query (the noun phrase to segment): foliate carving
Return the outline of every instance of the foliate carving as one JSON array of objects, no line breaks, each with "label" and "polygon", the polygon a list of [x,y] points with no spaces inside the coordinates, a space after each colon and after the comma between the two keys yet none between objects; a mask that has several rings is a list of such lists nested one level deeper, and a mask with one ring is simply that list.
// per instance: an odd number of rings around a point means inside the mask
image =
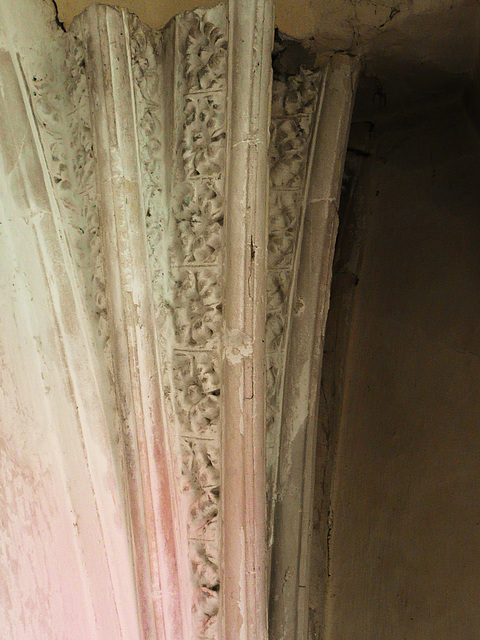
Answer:
[{"label": "foliate carving", "polygon": [[129,36],[131,52],[131,61],[136,107],[138,148],[142,174],[142,186],[150,259],[150,265],[153,284],[154,303],[158,314],[163,307],[167,287],[166,274],[166,262],[165,258],[168,248],[165,236],[168,217],[168,206],[165,196],[165,181],[163,173],[164,159],[164,132],[162,126],[162,107],[160,87],[161,77],[160,53],[162,45],[162,33],[156,33],[148,27],[142,24],[136,16],[129,14]]},{"label": "foliate carving", "polygon": [[197,629],[200,638],[207,640],[214,640],[216,637],[216,617],[218,613],[219,605],[219,575],[218,566],[215,562],[217,554],[216,545],[206,545],[194,541],[190,541],[190,553],[189,555],[193,570],[195,584],[197,588],[197,600],[194,606],[194,612],[202,621]]},{"label": "foliate carving", "polygon": [[158,51],[161,41],[161,34],[156,34],[150,29],[141,23],[136,16],[130,15],[130,39],[132,62],[132,70],[136,95],[139,151],[141,161],[145,169],[143,176],[144,203],[147,214],[147,224],[150,218],[149,212],[153,208],[158,211],[162,207],[161,196],[163,192],[163,185],[161,184],[163,155],[162,142],[160,88],[161,80],[160,68],[158,62]]},{"label": "foliate carving", "polygon": [[268,264],[271,269],[278,268],[292,267],[299,218],[298,214],[301,204],[301,190],[272,190],[270,197],[269,224],[268,251]]},{"label": "foliate carving", "polygon": [[292,274],[290,269],[285,268],[269,269],[267,280],[267,317],[266,338],[267,352],[272,353],[281,349],[284,336],[284,331],[287,318],[290,286]]},{"label": "foliate carving", "polygon": [[87,306],[111,371],[112,367],[105,290],[105,282],[98,212],[96,204],[95,163],[85,67],[85,50],[80,35],[73,30],[67,34],[60,34],[54,47],[56,58],[65,60],[65,74],[60,78],[54,73],[55,65],[46,65],[32,74],[27,74],[27,81],[31,95],[33,109],[53,184],[64,219],[72,256],[78,268],[77,275],[82,282],[86,294]]},{"label": "foliate carving", "polygon": [[308,147],[311,117],[296,117],[272,120],[270,167],[270,179],[272,187],[280,189],[301,189],[304,176],[305,158],[305,151]]},{"label": "foliate carving", "polygon": [[319,74],[302,67],[297,74],[275,79],[272,95],[272,119],[282,119],[300,115],[311,115],[315,112],[319,87]]},{"label": "foliate carving", "polygon": [[215,358],[204,352],[196,353],[176,353],[173,362],[175,397],[175,409],[185,430],[181,435],[188,436],[200,436],[213,440],[218,434],[220,423],[220,404],[219,400],[220,390],[220,364]]},{"label": "foliate carving", "polygon": [[176,277],[174,283],[174,305],[173,312],[175,327],[175,343],[180,348],[196,348],[206,350],[217,348],[221,327],[221,290],[218,269],[197,267],[193,268],[180,267],[176,269]]},{"label": "foliate carving", "polygon": [[270,197],[268,246],[267,309],[266,343],[267,349],[267,411],[266,415],[267,445],[267,487],[269,495],[270,523],[273,514],[276,486],[276,476],[281,418],[281,402],[288,321],[291,310],[291,299],[295,260],[300,228],[309,148],[320,81],[320,73],[301,68],[296,75],[275,78],[273,84],[271,137],[270,150]]},{"label": "foliate carving", "polygon": [[225,141],[225,102],[221,93],[205,94],[190,95],[185,99],[184,116],[184,136],[182,148],[184,167],[188,178],[194,178],[200,176],[219,176],[223,170]]},{"label": "foliate carving", "polygon": [[[227,35],[226,7],[220,6],[212,10],[199,10],[179,16],[162,34],[156,34],[131,17],[130,35],[138,126],[138,135],[151,269],[157,318],[167,419],[176,432],[180,461],[180,473],[186,527],[185,536],[188,545],[193,584],[192,621],[195,639],[216,639],[219,590],[218,508],[221,487],[219,460],[221,377],[220,339],[222,326],[222,267],[226,133],[225,128]],[[163,102],[159,78],[173,86],[173,99]],[[175,45],[174,61],[166,61],[164,38]],[[166,125],[173,135],[173,143],[163,130]]]},{"label": "foliate carving", "polygon": [[208,181],[185,183],[184,192],[179,194],[174,212],[177,225],[179,245],[177,249],[178,260],[190,264],[205,264],[219,263],[221,256],[221,241],[224,212],[223,207],[223,185],[221,180],[212,179]]},{"label": "foliate carving", "polygon": [[220,477],[218,448],[209,439],[201,440],[190,439],[186,438],[182,445],[182,454],[184,465],[185,490],[191,493],[190,513],[191,518],[188,524],[189,537],[200,545],[202,541],[216,543],[216,534],[220,485]]},{"label": "foliate carving", "polygon": [[184,76],[187,92],[208,92],[225,89],[227,45],[226,23],[225,19],[226,13],[222,16],[217,12],[217,24],[212,23],[213,12],[196,11],[185,15],[178,20],[180,37],[179,42],[179,50],[184,59]]},{"label": "foliate carving", "polygon": [[[222,275],[225,187],[227,59],[227,14],[225,5],[211,10],[197,10],[176,18],[165,31],[157,33],[140,23],[136,16],[129,16],[129,37],[145,219],[159,343],[160,362],[167,419],[172,431],[173,450],[178,452],[179,502],[185,527],[183,538],[190,562],[193,589],[192,624],[196,640],[216,639],[220,587],[218,531],[220,498],[221,352],[223,279]],[[267,469],[270,503],[274,503],[284,364],[295,260],[300,229],[307,159],[321,75],[302,68],[296,75],[275,79],[273,89],[270,161],[270,197],[268,255],[266,345],[267,355]],[[89,299],[91,312],[109,359],[108,327],[100,233],[95,190],[95,164],[81,29],[60,37],[58,46],[68,71],[66,85],[55,78],[47,66],[28,79],[33,106],[55,190],[68,223],[69,242]],[[173,60],[167,48],[173,44]]]},{"label": "foliate carving", "polygon": [[177,150],[173,192],[179,194],[173,209],[176,242],[171,252],[174,299],[175,362],[185,364],[181,377],[175,385],[174,404],[180,430],[184,438],[183,472],[190,488],[191,498],[188,525],[191,564],[195,589],[193,608],[194,637],[212,640],[217,637],[217,619],[219,599],[219,554],[217,530],[220,489],[220,470],[219,466],[221,377],[220,366],[220,338],[222,326],[222,261],[224,206],[226,71],[227,46],[225,6],[211,12],[195,11],[177,19],[178,42],[175,85],[178,89],[175,126]]},{"label": "foliate carving", "polygon": [[106,355],[110,370],[112,375],[112,358],[110,346],[110,334],[107,316],[107,305],[105,291],[105,279],[98,211],[96,203],[95,162],[92,130],[85,69],[85,48],[79,37],[72,32],[68,40],[66,61],[71,73],[71,83],[67,84],[67,92],[71,101],[72,109],[69,121],[73,153],[72,155],[76,189],[81,199],[81,214],[86,226],[78,228],[83,240],[83,249],[80,253],[88,264],[85,272],[91,276],[87,287],[94,304],[94,308],[97,318],[98,334]]}]

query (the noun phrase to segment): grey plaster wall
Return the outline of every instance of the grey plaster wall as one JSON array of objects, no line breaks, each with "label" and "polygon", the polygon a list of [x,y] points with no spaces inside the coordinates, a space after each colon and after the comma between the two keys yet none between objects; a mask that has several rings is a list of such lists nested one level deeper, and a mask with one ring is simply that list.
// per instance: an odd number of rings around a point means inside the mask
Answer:
[{"label": "grey plaster wall", "polygon": [[362,178],[362,212],[365,224],[364,255],[354,296],[344,372],[344,394],[338,421],[339,431],[328,535],[329,558],[325,637],[329,640],[473,640],[480,630],[480,210],[480,148],[477,135],[460,103],[439,105],[375,128],[375,143]]}]

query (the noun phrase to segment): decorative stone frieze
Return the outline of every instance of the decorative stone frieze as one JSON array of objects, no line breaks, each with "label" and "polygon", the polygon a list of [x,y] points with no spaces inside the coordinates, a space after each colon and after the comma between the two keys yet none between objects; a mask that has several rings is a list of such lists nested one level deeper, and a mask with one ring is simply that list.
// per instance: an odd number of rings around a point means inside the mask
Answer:
[{"label": "decorative stone frieze", "polygon": [[[68,34],[48,26],[52,46],[21,56],[12,41],[5,42],[25,111],[24,121],[36,148],[35,171],[40,172],[48,202],[39,228],[39,252],[34,258],[44,265],[59,344],[68,344],[63,365],[69,372],[91,480],[90,510],[99,509],[97,528],[103,531],[104,569],[110,575],[109,616],[119,606],[112,637],[173,640],[253,640],[306,638],[304,600],[313,461],[306,463],[315,441],[315,399],[336,229],[336,210],[356,74],[354,62],[337,56],[324,69],[272,76],[273,12],[270,0],[232,0],[211,9],[200,9],[175,17],[162,31],[154,31],[126,11],[94,4],[74,20]],[[130,586],[122,595],[121,571],[114,558],[117,541]],[[91,638],[107,619],[97,608],[91,620]],[[3,20],[12,31],[19,28],[11,12]],[[69,343],[69,312],[76,338]],[[25,9],[36,6],[37,0],[20,0]],[[20,205],[35,210],[35,200]],[[86,537],[82,549],[94,544]]]},{"label": "decorative stone frieze", "polygon": [[267,414],[266,427],[267,449],[267,484],[270,531],[270,540],[273,538],[273,517],[277,491],[276,485],[282,416],[282,398],[289,323],[293,300],[292,285],[301,234],[302,211],[307,173],[307,165],[316,108],[322,76],[321,72],[300,68],[296,75],[274,77],[273,85],[270,154],[270,202],[268,222],[268,259],[266,337],[267,361]]},{"label": "decorative stone frieze", "polygon": [[[227,41],[226,6],[208,12],[198,11],[173,20],[164,33],[155,34],[132,19],[131,51],[134,76],[141,79],[135,94],[142,138],[139,142],[150,262],[153,279],[155,310],[158,326],[158,344],[161,355],[165,409],[172,432],[172,450],[177,452],[178,502],[184,524],[184,543],[192,577],[191,623],[193,638],[217,638],[219,571],[218,513],[220,489],[220,427],[222,292],[222,275],[226,125],[225,114],[227,84],[226,47]],[[151,149],[154,130],[159,132],[152,143],[161,162],[152,169]],[[161,99],[159,77],[173,98],[167,103]],[[151,200],[152,186],[157,192],[157,202]],[[170,169],[163,168],[170,158]],[[165,41],[171,45],[167,51]]]},{"label": "decorative stone frieze", "polygon": [[[270,593],[269,626],[270,637],[287,639],[306,638],[308,631],[308,560],[310,553],[310,537],[317,422],[317,402],[333,257],[338,221],[338,206],[355,88],[358,75],[358,65],[355,59],[340,54],[333,57],[324,71],[316,102],[312,85],[306,87],[305,98],[293,94],[292,105],[304,102],[310,110],[316,104],[309,155],[302,195],[297,196],[301,202],[298,249],[295,259],[288,320],[284,320],[286,346],[283,373],[284,377],[280,408],[280,438],[278,456],[276,456],[277,472],[273,505],[273,536]],[[283,170],[281,174],[289,185],[301,185],[300,180]],[[300,154],[294,152],[292,162],[301,167]],[[295,123],[287,127],[299,131],[300,127]],[[304,80],[300,78],[293,85],[303,85]],[[272,160],[278,163],[274,151]]]}]

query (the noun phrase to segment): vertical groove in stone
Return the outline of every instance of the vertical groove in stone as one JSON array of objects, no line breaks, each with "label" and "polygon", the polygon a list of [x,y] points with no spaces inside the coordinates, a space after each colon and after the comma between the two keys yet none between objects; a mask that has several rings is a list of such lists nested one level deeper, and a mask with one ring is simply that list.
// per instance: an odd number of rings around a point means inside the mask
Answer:
[{"label": "vertical groove in stone", "polygon": [[226,251],[225,257],[222,380],[223,384],[222,415],[222,546],[223,558],[221,576],[223,639],[262,640],[267,638],[266,583],[266,559],[265,436],[265,378],[266,230],[268,175],[267,153],[271,87],[271,51],[273,44],[273,9],[270,1],[231,0],[229,7],[229,56],[227,168],[225,237]]},{"label": "vertical groove in stone", "polygon": [[104,6],[92,6],[84,13],[87,47],[86,60],[98,170],[97,175],[100,214],[106,269],[107,297],[112,319],[112,337],[118,408],[123,419],[129,482],[129,497],[139,606],[145,638],[154,637],[167,639],[183,637],[185,624],[182,613],[180,577],[178,571],[179,537],[175,498],[175,485],[164,415],[156,344],[150,273],[148,263],[145,221],[138,162],[137,129],[133,88],[126,78],[132,80],[127,25],[123,12]]}]

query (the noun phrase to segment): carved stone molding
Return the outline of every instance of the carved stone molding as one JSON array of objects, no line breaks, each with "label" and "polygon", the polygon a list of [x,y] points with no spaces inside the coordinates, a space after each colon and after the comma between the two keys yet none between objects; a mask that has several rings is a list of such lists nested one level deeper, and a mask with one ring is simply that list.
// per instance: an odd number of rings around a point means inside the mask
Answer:
[{"label": "carved stone molding", "polygon": [[296,75],[275,78],[273,84],[270,153],[270,202],[268,224],[268,256],[266,338],[267,360],[267,412],[266,427],[267,449],[267,485],[269,511],[270,541],[273,541],[273,521],[277,492],[278,459],[282,426],[282,402],[285,374],[285,361],[288,344],[289,324],[292,312],[294,276],[297,270],[302,228],[302,213],[307,176],[307,167],[322,76],[321,72],[301,68]]},{"label": "carved stone molding", "polygon": [[[102,314],[101,277],[97,270],[96,220],[90,207],[92,158],[84,110],[80,110],[78,122],[73,121],[77,69],[71,79],[69,42],[47,22],[42,8],[32,23],[30,2],[15,8],[9,3],[2,4],[0,13],[1,55],[0,90],[2,96],[0,160],[2,282],[9,283],[10,292],[2,291],[2,378],[9,379],[7,402],[1,402],[2,446],[2,487],[12,493],[7,509],[2,495],[2,545],[7,538],[2,573],[5,579],[1,605],[2,633],[7,637],[68,637],[72,638],[139,637],[130,542],[125,521],[123,475],[118,440],[117,409],[111,397],[111,380],[96,326]],[[50,43],[41,56],[30,43]],[[43,557],[44,548],[50,549],[50,556]],[[69,77],[74,89],[64,82]]]},{"label": "carved stone molding", "polygon": [[269,106],[271,91],[271,52],[273,45],[273,11],[271,3],[260,0],[244,0],[230,4],[228,149],[225,277],[224,303],[223,370],[224,387],[222,455],[223,461],[223,534],[222,539],[224,589],[223,594],[224,628],[222,638],[267,638],[267,579],[265,469],[265,334],[266,302],[265,285],[267,244],[266,240]]},{"label": "carved stone molding", "polygon": [[[36,374],[41,387],[45,375],[54,391],[45,404],[54,419],[48,436],[62,451],[60,458],[67,503],[75,504],[70,545],[79,554],[76,566],[84,586],[78,607],[89,610],[88,637],[154,640],[253,640],[306,638],[306,569],[312,495],[316,397],[341,178],[356,77],[356,62],[336,55],[325,68],[272,76],[273,14],[271,0],[237,0],[177,16],[162,31],[154,31],[124,10],[94,4],[75,19],[69,32],[61,32],[40,0],[22,0],[16,15],[4,0],[0,1],[2,115],[0,147],[5,198],[28,224],[21,228],[1,210],[8,234],[0,235],[0,248],[18,247],[24,237],[32,265],[38,264],[46,307],[35,297],[23,303],[25,336],[34,344],[31,317],[43,314],[42,341],[51,334],[52,345],[43,354],[62,375]],[[84,497],[69,482],[68,455],[76,462],[71,473]],[[21,129],[4,115],[15,109],[20,115]],[[77,426],[63,432],[59,424],[66,415]],[[25,287],[34,286],[30,266],[25,268]],[[1,298],[7,314],[18,304]],[[40,10],[40,22],[27,16]]]},{"label": "carved stone molding", "polygon": [[[269,629],[271,638],[306,638],[308,631],[308,560],[310,556],[310,544],[317,421],[317,401],[321,370],[325,325],[328,311],[333,255],[338,224],[338,209],[346,149],[355,89],[359,70],[357,61],[347,56],[335,55],[324,70],[317,100],[313,100],[313,86],[309,103],[315,112],[309,157],[303,184],[286,177],[287,184],[303,187],[301,195],[296,196],[301,202],[297,251],[295,260],[288,318],[284,321],[286,341],[280,413],[280,432],[279,453],[275,460],[278,469],[275,490],[270,598]],[[300,168],[302,155],[297,152],[294,160]],[[292,101],[294,105],[304,102],[297,94]],[[278,161],[275,150],[271,155],[275,166]]]},{"label": "carved stone molding", "polygon": [[[90,7],[73,27],[79,41],[86,42],[86,66],[98,163],[97,182],[106,269],[106,287],[112,326],[115,375],[119,405],[126,407],[123,418],[127,452],[137,456],[128,467],[138,470],[129,483],[131,503],[145,508],[131,519],[136,524],[152,512],[152,522],[144,521],[147,544],[137,543],[137,549],[149,548],[148,567],[143,556],[136,560],[139,590],[149,575],[160,592],[172,595],[151,613],[143,612],[145,630],[172,620],[178,625],[166,629],[166,637],[266,637],[266,576],[264,454],[264,384],[266,183],[257,178],[267,171],[268,112],[271,69],[269,59],[273,36],[272,10],[267,5],[237,2],[207,11],[198,10],[174,19],[163,32],[155,33],[128,13],[105,7]],[[141,396],[147,396],[160,413],[154,417]],[[238,379],[244,379],[243,400],[239,403]],[[132,272],[131,265],[144,265],[145,271]],[[138,324],[144,329],[143,343],[139,341]],[[222,625],[217,619],[222,600]],[[149,485],[158,486],[151,499]],[[159,469],[160,456],[166,463]]]}]

